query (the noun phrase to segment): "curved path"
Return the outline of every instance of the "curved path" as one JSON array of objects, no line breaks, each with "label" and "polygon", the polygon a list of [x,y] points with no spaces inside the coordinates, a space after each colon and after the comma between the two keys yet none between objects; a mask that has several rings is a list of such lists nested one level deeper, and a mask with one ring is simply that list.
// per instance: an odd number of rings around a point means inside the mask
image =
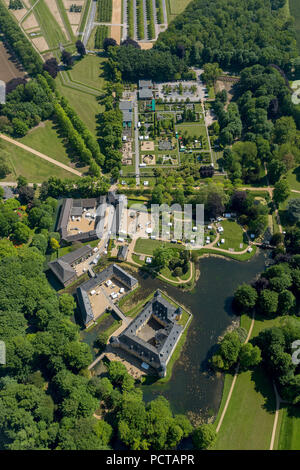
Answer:
[{"label": "curved path", "polygon": [[3,134],[0,134],[0,138],[29,152],[30,153],[35,155],[42,159],[47,161],[50,163],[60,167],[67,171],[68,171],[78,176],[82,176],[82,173],[48,156],[23,144],[22,143],[11,138]]}]

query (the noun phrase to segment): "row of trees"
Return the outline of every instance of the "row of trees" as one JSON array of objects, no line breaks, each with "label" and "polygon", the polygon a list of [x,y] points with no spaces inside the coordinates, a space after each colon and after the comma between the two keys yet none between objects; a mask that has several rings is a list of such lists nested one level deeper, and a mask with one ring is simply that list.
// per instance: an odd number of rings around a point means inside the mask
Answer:
[{"label": "row of trees", "polygon": [[29,74],[35,75],[42,72],[42,60],[39,55],[35,50],[29,40],[24,35],[15,20],[9,12],[4,4],[0,3],[0,29],[5,38],[5,40],[11,49]]}]

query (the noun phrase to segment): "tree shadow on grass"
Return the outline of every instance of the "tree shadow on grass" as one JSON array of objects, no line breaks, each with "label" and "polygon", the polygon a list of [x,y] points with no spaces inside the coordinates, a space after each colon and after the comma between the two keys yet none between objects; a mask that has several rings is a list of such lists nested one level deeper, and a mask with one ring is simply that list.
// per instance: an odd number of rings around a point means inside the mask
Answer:
[{"label": "tree shadow on grass", "polygon": [[272,381],[267,375],[265,371],[261,365],[253,369],[251,376],[252,381],[254,381],[255,385],[255,391],[259,393],[263,396],[265,400],[263,405],[263,409],[270,413],[275,413],[276,409],[276,401],[275,394]]},{"label": "tree shadow on grass", "polygon": [[53,122],[53,128],[56,132],[58,137],[61,141],[66,151],[66,153],[71,162],[73,163],[76,168],[85,168],[87,165],[79,160],[78,155],[77,155],[69,144],[68,140],[66,139],[57,123]]},{"label": "tree shadow on grass", "polygon": [[297,183],[298,182],[300,182],[300,165],[298,166],[297,167],[293,169],[292,174],[296,176]]}]

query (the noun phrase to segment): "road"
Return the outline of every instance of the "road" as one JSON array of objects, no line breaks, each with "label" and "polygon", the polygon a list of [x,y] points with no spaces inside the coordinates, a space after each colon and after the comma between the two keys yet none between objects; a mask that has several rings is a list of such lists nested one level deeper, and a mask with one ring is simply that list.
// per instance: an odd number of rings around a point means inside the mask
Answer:
[{"label": "road", "polygon": [[93,28],[97,9],[97,1],[95,0],[93,0],[91,4],[89,13],[88,14],[88,18],[84,32],[82,41],[85,47],[86,47],[91,33]]},{"label": "road", "polygon": [[56,160],[51,158],[44,154],[25,145],[20,142],[10,138],[6,135],[0,134],[0,138],[29,152],[37,156],[42,159],[47,161],[68,171],[78,176],[82,176],[82,173]]},{"label": "road", "polygon": [[136,185],[140,185],[140,170],[139,163],[140,165],[139,148],[139,141],[138,120],[138,108],[137,91],[135,92],[134,105],[134,127],[135,127],[134,131],[135,135],[135,165],[136,181]]}]

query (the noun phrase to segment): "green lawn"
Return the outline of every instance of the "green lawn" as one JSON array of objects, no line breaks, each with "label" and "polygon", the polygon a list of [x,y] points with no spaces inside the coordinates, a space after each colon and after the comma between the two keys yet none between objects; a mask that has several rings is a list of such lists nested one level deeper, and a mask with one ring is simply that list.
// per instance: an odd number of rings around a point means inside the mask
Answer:
[{"label": "green lawn", "polygon": [[192,0],[166,0],[167,11],[168,21],[170,22],[175,19],[175,17],[181,13],[187,6],[191,1]]},{"label": "green lawn", "polygon": [[[72,88],[72,83],[64,85],[60,76],[57,76],[56,83],[59,90],[67,99],[70,105],[75,110],[91,131],[95,134],[97,125],[96,116],[104,110],[104,107],[98,103],[97,96],[83,91]],[[69,73],[70,78],[77,83],[80,83],[92,88],[99,90],[99,95],[101,94],[101,90],[103,90],[105,83],[103,76],[103,66],[105,59],[89,55],[77,62]]]},{"label": "green lawn", "polygon": [[200,136],[207,137],[205,126],[200,124],[201,123],[181,123],[183,124],[178,124],[175,126],[177,131],[178,131],[179,135],[182,135],[186,130],[188,134],[188,135],[192,137],[195,135],[198,137]]},{"label": "green lawn", "polygon": [[[225,220],[220,223],[224,229],[224,232],[220,234],[220,239],[225,238],[225,244],[220,244],[220,248],[227,249],[233,248],[235,252],[236,251],[241,251],[247,247],[243,240],[244,233],[241,226],[237,222],[229,220]],[[241,248],[240,244],[244,245]]]},{"label": "green lawn", "polygon": [[63,163],[70,165],[70,159],[67,154],[65,147],[52,121],[46,121],[39,126],[32,130],[24,137],[20,141],[26,145],[45,154],[50,157]]},{"label": "green lawn", "polygon": [[29,182],[36,183],[40,183],[52,176],[63,178],[77,178],[77,176],[24,150],[10,143],[2,141],[1,147],[4,151],[10,166],[13,171],[2,181],[8,181],[12,182],[16,180],[19,175],[21,175],[27,178]]},{"label": "green lawn", "polygon": [[287,179],[291,189],[300,190],[300,166],[288,171],[287,175]]},{"label": "green lawn", "polygon": [[96,129],[97,125],[96,120],[96,115],[103,111],[103,107],[97,102],[97,97],[78,90],[73,89],[67,86],[62,85],[58,77],[57,85],[59,90],[67,99],[71,107],[77,112],[79,116],[84,122],[86,124],[90,131],[96,134]]},{"label": "green lawn", "polygon": [[103,90],[106,82],[103,76],[103,66],[108,59],[93,55],[86,55],[83,59],[77,61],[70,72],[71,79],[76,82],[84,84],[98,90]]},{"label": "green lawn", "polygon": [[237,379],[235,387],[223,422],[218,434],[215,450],[265,450],[269,449],[274,419],[275,399],[272,384],[266,377],[264,372],[260,366],[254,372],[250,371],[241,373]]},{"label": "green lawn", "polygon": [[169,242],[161,242],[163,241],[150,239],[138,238],[135,245],[134,251],[138,253],[150,255],[153,255],[154,250],[161,246],[162,246],[163,243],[165,244],[169,247],[180,249],[182,249],[183,248],[178,246],[180,245],[172,244]]},{"label": "green lawn", "polygon": [[285,407],[282,411],[282,420],[280,429],[279,438],[278,450],[300,450],[300,411],[299,407],[294,406],[290,405]]},{"label": "green lawn", "polygon": [[50,49],[58,48],[60,42],[66,44],[68,41],[66,37],[48,7],[45,0],[41,0],[37,3],[36,0],[30,0],[31,4],[32,5],[36,4],[34,9],[34,13],[36,17],[45,38],[48,44]]}]

